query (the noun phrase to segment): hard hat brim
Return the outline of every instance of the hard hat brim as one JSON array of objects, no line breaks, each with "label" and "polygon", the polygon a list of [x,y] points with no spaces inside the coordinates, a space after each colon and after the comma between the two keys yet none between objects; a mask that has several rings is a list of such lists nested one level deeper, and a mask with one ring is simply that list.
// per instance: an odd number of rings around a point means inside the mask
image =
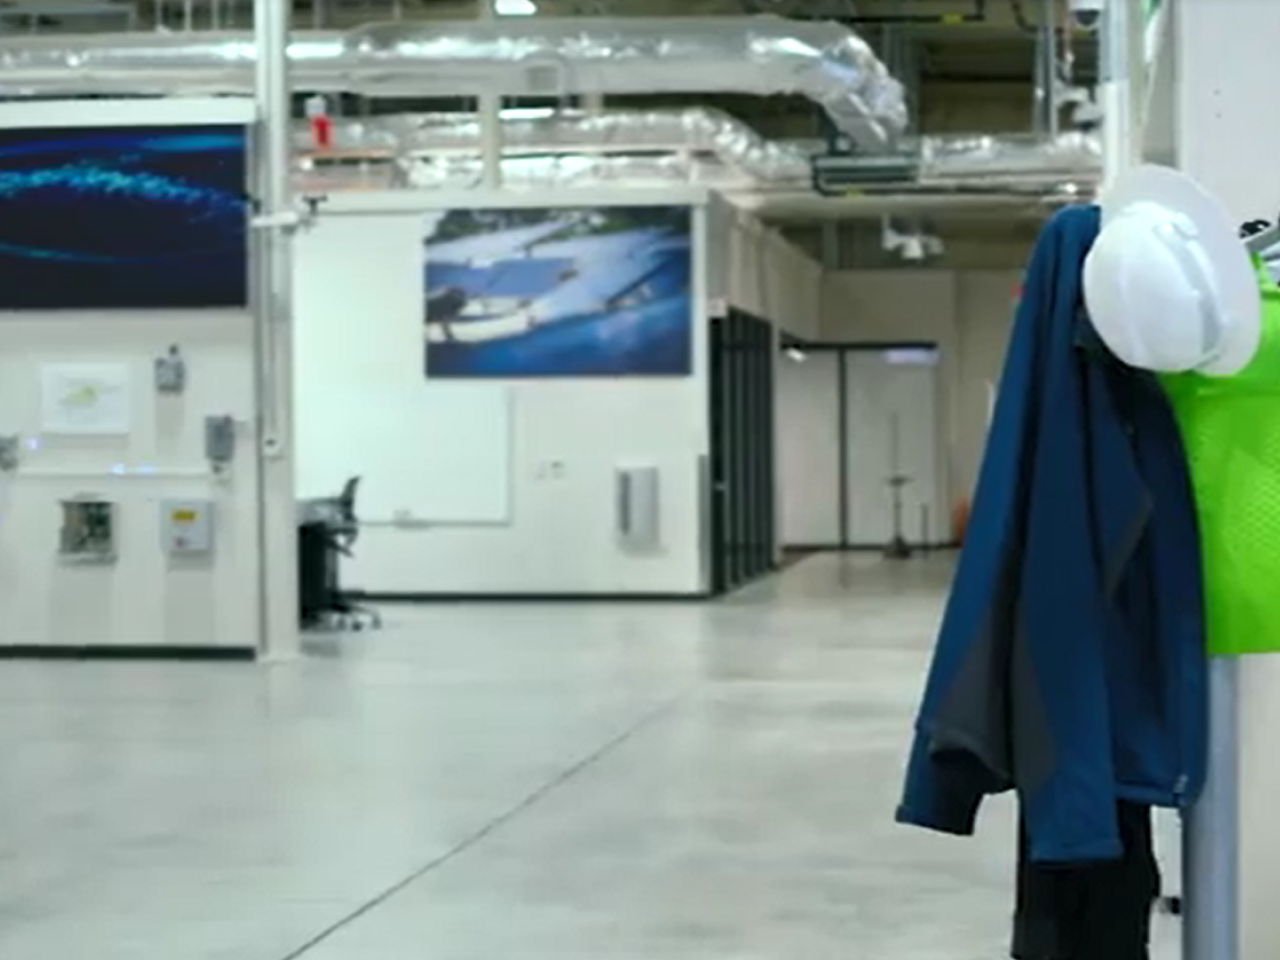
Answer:
[{"label": "hard hat brim", "polygon": [[1141,165],[1121,175],[1101,199],[1103,228],[1130,205],[1141,202],[1157,204],[1188,218],[1196,228],[1198,241],[1212,266],[1224,316],[1229,319],[1224,342],[1213,360],[1200,369],[1203,373],[1220,376],[1232,375],[1247,366],[1258,350],[1261,333],[1261,301],[1256,274],[1248,252],[1238,235],[1238,230],[1223,205],[1189,176],[1175,169],[1154,165]]}]

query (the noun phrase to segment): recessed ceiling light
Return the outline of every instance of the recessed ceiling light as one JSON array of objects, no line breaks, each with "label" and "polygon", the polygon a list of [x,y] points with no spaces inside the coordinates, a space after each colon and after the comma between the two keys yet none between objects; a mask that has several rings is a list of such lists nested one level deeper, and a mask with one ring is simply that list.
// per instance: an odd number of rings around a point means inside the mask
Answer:
[{"label": "recessed ceiling light", "polygon": [[533,0],[494,0],[494,11],[500,16],[530,16],[537,14],[537,7]]}]

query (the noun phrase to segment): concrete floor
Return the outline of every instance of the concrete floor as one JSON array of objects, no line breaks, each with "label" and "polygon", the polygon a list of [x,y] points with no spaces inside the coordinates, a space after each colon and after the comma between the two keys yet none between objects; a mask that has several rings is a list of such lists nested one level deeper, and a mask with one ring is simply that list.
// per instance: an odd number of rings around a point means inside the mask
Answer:
[{"label": "concrete floor", "polygon": [[[560,960],[574,956],[599,960],[990,960],[1007,955],[1013,817],[1009,803],[990,803],[977,841],[944,838],[893,825],[903,751],[950,569],[945,559],[890,566],[869,559],[816,557],[720,605],[439,605],[391,611],[383,633],[314,641],[303,663],[272,668],[200,664],[5,664],[0,667],[0,956],[6,960]],[[1161,956],[1171,956],[1172,927],[1161,929]]]}]

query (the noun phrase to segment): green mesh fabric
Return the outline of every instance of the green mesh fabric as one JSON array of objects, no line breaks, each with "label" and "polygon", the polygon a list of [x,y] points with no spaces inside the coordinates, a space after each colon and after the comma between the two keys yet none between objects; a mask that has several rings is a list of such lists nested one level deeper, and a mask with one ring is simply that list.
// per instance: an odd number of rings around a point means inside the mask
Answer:
[{"label": "green mesh fabric", "polygon": [[1263,334],[1258,354],[1246,369],[1231,377],[1215,378],[1192,373],[1162,377],[1180,425],[1192,473],[1202,544],[1208,641],[1210,654],[1225,655],[1280,651],[1280,289],[1260,265],[1258,272],[1263,304]]}]

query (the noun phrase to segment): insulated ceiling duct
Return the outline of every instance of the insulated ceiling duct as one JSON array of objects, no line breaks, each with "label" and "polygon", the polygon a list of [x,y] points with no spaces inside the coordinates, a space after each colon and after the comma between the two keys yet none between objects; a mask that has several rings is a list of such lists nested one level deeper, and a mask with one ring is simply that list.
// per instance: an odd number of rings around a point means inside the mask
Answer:
[{"label": "insulated ceiling duct", "polygon": [[[903,89],[861,37],[842,25],[763,16],[744,18],[499,18],[492,21],[375,24],[344,34],[299,32],[290,45],[291,81],[295,91],[354,93],[369,96],[448,96],[490,94],[539,95],[693,93],[799,94],[820,105],[838,128],[865,149],[884,149],[907,123]],[[248,93],[252,90],[255,47],[251,34],[199,32],[16,38],[0,41],[0,96]]]},{"label": "insulated ceiling duct", "polygon": [[[553,179],[557,170],[572,171],[573,181],[588,179],[590,170],[609,171],[602,179],[612,183],[624,178],[629,162],[639,179],[649,180],[654,170],[669,180],[678,170],[686,180],[725,182],[726,177],[696,159],[703,156],[718,162],[729,176],[761,184],[808,185],[812,178],[811,157],[819,147],[805,142],[766,140],[739,119],[717,110],[694,108],[682,110],[628,111],[550,111],[538,117],[521,111],[506,111],[502,118],[504,169],[535,172],[545,180]],[[836,158],[850,165],[849,181],[862,189],[897,186],[1003,189],[1057,185],[1063,180],[1077,180],[1082,189],[1090,189],[1101,173],[1101,149],[1097,135],[1073,132],[1042,140],[1022,135],[940,135],[901,139],[894,153]],[[466,113],[435,113],[333,119],[331,145],[316,149],[307,124],[295,131],[295,148],[303,167],[322,181],[327,168],[340,180],[345,166],[354,181],[368,176],[377,165],[399,166],[402,176],[370,177],[371,182],[432,183],[446,170],[450,185],[470,181],[482,141],[478,116]],[[586,162],[592,156],[609,156],[598,163]]]},{"label": "insulated ceiling duct", "polygon": [[[693,153],[710,155],[723,164],[761,182],[808,181],[810,152],[801,145],[767,141],[746,124],[724,112],[704,107],[681,110],[580,112],[560,111],[537,117],[502,117],[503,154],[531,154],[606,153],[616,154]],[[309,126],[300,127],[295,134],[296,151],[320,161],[329,158],[339,162],[361,158],[406,161],[421,157],[440,158],[445,154],[476,156],[481,146],[481,123],[475,114],[442,113],[391,115],[367,118],[334,118],[332,146],[317,151],[312,145]]]},{"label": "insulated ceiling duct", "polygon": [[1100,137],[1095,133],[1069,131],[1050,138],[1042,138],[1031,135],[983,135],[929,136],[920,139],[920,175],[922,180],[979,180],[997,178],[1009,181],[1021,177],[1040,179],[1056,175],[1068,178],[1098,176],[1102,167],[1102,150]]}]

